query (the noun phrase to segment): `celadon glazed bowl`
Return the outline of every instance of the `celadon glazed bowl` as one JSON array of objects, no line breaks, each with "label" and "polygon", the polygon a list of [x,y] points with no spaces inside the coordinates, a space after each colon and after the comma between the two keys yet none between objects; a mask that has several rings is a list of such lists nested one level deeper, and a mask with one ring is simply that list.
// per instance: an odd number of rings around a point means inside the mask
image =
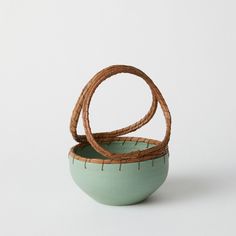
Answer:
[{"label": "celadon glazed bowl", "polygon": [[[87,194],[98,202],[109,205],[128,205],[138,203],[146,199],[162,185],[166,178],[168,173],[169,160],[169,156],[168,152],[164,155],[153,159],[144,161],[131,163],[101,164],[90,162],[90,158],[94,158],[104,160],[108,159],[97,152],[88,144],[82,148],[77,145],[70,150],[74,151],[69,153],[69,162],[71,174],[76,184]],[[147,144],[144,142],[138,142],[128,141],[124,143],[120,141],[115,141],[109,144],[102,144],[100,145],[112,152],[121,153],[147,149]],[[88,161],[83,161],[73,158],[73,152],[78,155],[87,158]]]}]

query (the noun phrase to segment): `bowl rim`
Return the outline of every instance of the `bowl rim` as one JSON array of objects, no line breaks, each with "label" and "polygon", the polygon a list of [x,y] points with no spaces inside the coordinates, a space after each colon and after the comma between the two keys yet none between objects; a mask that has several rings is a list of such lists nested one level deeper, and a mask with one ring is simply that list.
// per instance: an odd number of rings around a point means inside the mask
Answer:
[{"label": "bowl rim", "polygon": [[[143,156],[140,158],[135,158],[119,159],[121,160],[115,159],[102,159],[95,157],[90,157],[88,158],[80,155],[76,153],[76,149],[81,148],[82,148],[88,145],[91,146],[88,142],[84,142],[76,145],[72,147],[69,151],[68,157],[70,158],[70,157],[77,160],[84,162],[94,163],[101,164],[107,164],[128,163],[133,163],[138,162],[160,158],[169,153],[168,149],[168,145],[161,154],[159,153],[158,155],[154,153],[148,154],[150,155]],[[140,137],[114,137],[111,139],[107,139],[99,140],[99,142],[109,144],[113,143],[111,142],[123,141],[122,145],[123,144],[127,141],[135,142],[136,144],[135,145],[139,143],[146,143],[148,148],[150,144],[155,145],[161,144],[160,143],[160,141],[152,139]]]}]

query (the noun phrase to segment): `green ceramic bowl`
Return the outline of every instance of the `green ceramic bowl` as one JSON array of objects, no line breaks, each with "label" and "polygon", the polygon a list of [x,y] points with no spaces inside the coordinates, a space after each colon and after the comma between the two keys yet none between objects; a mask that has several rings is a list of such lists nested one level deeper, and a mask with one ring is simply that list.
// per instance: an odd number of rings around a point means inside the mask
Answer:
[{"label": "green ceramic bowl", "polygon": [[[98,202],[109,205],[128,205],[138,203],[146,199],[147,198],[160,187],[167,177],[168,169],[168,154],[149,160],[140,162],[119,164],[101,164],[86,162],[75,159],[69,154],[70,171],[75,183],[87,194]],[[103,143],[102,146],[112,152],[120,153],[146,149],[147,144],[143,142],[136,143],[131,141],[128,141],[124,143],[120,141],[115,141],[108,145]],[[74,150],[76,154],[88,158],[92,158],[106,159],[94,150],[90,145],[86,145],[85,147],[81,148],[78,147]]]}]

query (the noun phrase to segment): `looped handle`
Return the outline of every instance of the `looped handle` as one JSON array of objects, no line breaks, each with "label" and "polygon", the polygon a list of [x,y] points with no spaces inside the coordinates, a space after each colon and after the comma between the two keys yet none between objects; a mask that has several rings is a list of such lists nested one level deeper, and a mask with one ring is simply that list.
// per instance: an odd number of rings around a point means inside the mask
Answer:
[{"label": "looped handle", "polygon": [[[87,139],[86,135],[78,135],[77,131],[77,127],[82,108],[83,108],[85,97],[87,97],[88,92],[95,84],[98,77],[103,76],[105,72],[107,74],[106,69],[104,69],[97,73],[87,84],[83,89],[81,93],[73,110],[71,119],[70,124],[70,130],[73,137],[75,141],[80,142],[82,143],[87,141]],[[93,135],[96,140],[112,139],[112,138],[127,134],[134,131],[138,129],[150,121],[154,115],[156,111],[158,103],[158,101],[153,91],[152,92],[152,103],[150,108],[147,114],[141,119],[133,124],[126,127],[109,132],[105,132],[95,133]]]},{"label": "looped handle", "polygon": [[[104,156],[111,159],[115,159],[140,158],[146,155],[156,154],[157,155],[163,153],[163,151],[167,146],[169,141],[171,130],[171,116],[167,105],[162,95],[159,90],[150,78],[143,72],[135,67],[123,65],[115,65],[104,69],[93,77],[93,82],[90,87],[86,91],[86,96],[84,96],[84,101],[82,106],[83,112],[83,122],[86,136],[88,141],[95,150]],[[144,79],[149,86],[155,99],[158,101],[164,114],[166,125],[166,131],[164,139],[157,145],[148,149],[140,151],[135,151],[128,153],[113,153],[105,149],[99,145],[96,139],[93,135],[91,129],[89,121],[89,108],[92,96],[97,88],[103,81],[112,76],[119,73],[129,73],[135,75]],[[143,123],[140,123],[140,127],[144,125]],[[107,138],[111,138],[108,135]]]}]

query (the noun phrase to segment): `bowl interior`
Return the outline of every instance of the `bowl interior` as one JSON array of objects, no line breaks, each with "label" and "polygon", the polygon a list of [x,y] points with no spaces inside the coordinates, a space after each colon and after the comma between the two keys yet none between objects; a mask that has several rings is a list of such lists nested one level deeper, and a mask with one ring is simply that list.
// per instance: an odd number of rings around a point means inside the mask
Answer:
[{"label": "bowl interior", "polygon": [[[128,141],[114,141],[110,143],[101,143],[100,145],[111,152],[118,153],[126,153],[139,150],[142,150],[155,146],[155,144],[149,144],[144,142]],[[94,149],[90,144],[89,144],[82,147],[76,146],[74,149],[74,151],[77,155],[82,156],[88,158],[95,158],[104,160],[107,159],[107,158],[103,156],[95,150]]]}]

